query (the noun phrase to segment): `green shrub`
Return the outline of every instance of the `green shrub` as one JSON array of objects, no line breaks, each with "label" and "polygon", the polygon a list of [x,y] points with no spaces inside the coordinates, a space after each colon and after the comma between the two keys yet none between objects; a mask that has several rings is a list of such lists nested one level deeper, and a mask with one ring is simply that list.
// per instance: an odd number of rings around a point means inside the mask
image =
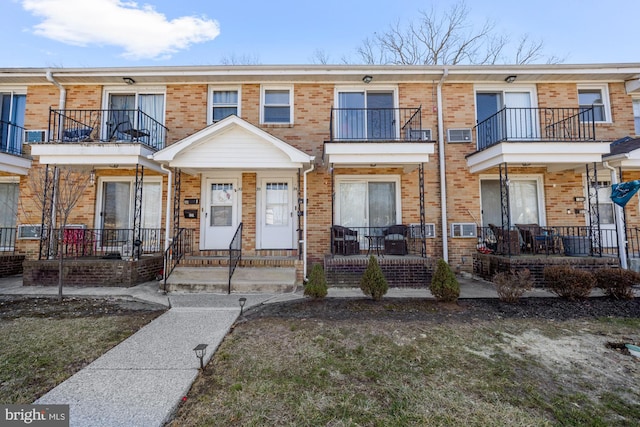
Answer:
[{"label": "green shrub", "polygon": [[521,269],[523,270],[497,273],[492,280],[496,286],[496,290],[501,301],[512,303],[517,302],[522,295],[533,288],[533,282],[530,271],[527,269]]},{"label": "green shrub", "polygon": [[304,289],[304,295],[316,299],[320,299],[326,297],[328,290],[327,282],[325,277],[324,270],[321,264],[313,264],[309,277]]},{"label": "green shrub", "polygon": [[544,280],[546,289],[558,296],[572,300],[577,299],[584,299],[588,297],[595,286],[596,282],[594,275],[587,271],[576,269],[568,265],[559,265],[546,267],[543,272]]},{"label": "green shrub", "polygon": [[375,256],[371,255],[366,269],[360,281],[360,287],[364,294],[372,297],[376,301],[381,300],[383,295],[387,293],[388,289],[388,283],[379,265]]},{"label": "green shrub", "polygon": [[444,259],[440,259],[437,264],[436,269],[432,278],[431,284],[429,288],[432,294],[438,301],[449,302],[455,301],[459,298],[460,292],[460,286],[454,274]]},{"label": "green shrub", "polygon": [[640,282],[640,274],[631,270],[628,270],[620,268],[604,268],[594,271],[596,281],[596,286],[604,291],[605,295],[618,299],[633,299],[634,297],[632,286]]}]

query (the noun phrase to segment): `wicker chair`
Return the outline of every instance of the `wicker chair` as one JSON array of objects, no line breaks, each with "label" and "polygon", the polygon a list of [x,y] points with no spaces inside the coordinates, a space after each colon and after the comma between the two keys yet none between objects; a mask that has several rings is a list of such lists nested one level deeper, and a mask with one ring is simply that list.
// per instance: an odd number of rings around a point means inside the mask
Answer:
[{"label": "wicker chair", "polygon": [[383,230],[385,254],[396,255],[404,255],[408,254],[408,244],[407,240],[408,234],[408,227],[404,225],[393,225]]},{"label": "wicker chair", "polygon": [[358,240],[358,232],[349,228],[337,225],[332,226],[332,239],[333,253],[339,255],[356,255],[360,253],[360,246]]},{"label": "wicker chair", "polygon": [[516,230],[505,229],[492,224],[488,224],[496,239],[496,254],[518,255],[521,251],[520,233]]}]

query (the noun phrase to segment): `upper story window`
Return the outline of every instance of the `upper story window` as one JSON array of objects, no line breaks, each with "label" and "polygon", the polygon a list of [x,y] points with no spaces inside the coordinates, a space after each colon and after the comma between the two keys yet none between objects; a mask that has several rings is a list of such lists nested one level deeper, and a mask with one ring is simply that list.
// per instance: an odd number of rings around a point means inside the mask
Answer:
[{"label": "upper story window", "polygon": [[633,109],[635,128],[635,133],[636,135],[640,135],[640,99],[634,99],[633,102]]},{"label": "upper story window", "polygon": [[239,98],[240,91],[236,88],[213,88],[210,92],[210,123],[215,123],[231,115],[240,115],[240,109]]},{"label": "upper story window", "polygon": [[593,120],[596,122],[610,122],[610,114],[609,99],[607,85],[578,85],[578,97],[579,107],[582,112],[593,107],[593,112],[585,113],[583,116],[583,120]]},{"label": "upper story window", "polygon": [[107,112],[105,125],[106,139],[110,140],[139,141],[159,148],[164,145],[165,133],[164,123],[165,107],[165,98],[164,89],[142,88],[134,92],[129,88],[121,90],[113,89],[106,92],[105,100]]},{"label": "upper story window", "polygon": [[284,124],[289,123],[293,123],[293,91],[292,87],[263,87],[262,94],[262,118],[261,123],[269,124],[270,123],[280,123]]},{"label": "upper story window", "polygon": [[24,124],[24,120],[26,104],[26,95],[13,92],[0,92],[0,152],[20,155],[22,151],[22,145]]}]

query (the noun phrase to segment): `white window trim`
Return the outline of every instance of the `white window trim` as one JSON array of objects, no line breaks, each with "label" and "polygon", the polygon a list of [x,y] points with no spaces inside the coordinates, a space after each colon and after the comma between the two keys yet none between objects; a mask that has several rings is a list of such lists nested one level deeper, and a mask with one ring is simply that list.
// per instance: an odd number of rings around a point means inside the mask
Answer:
[{"label": "white window trim", "polygon": [[362,182],[366,183],[371,182],[394,182],[396,187],[396,220],[395,224],[402,224],[402,214],[401,179],[400,175],[377,175],[373,176],[365,175],[340,175],[335,177],[335,181],[336,195],[335,204],[334,223],[339,225],[340,211],[339,185],[344,182]]},{"label": "white window trim", "polygon": [[[545,201],[546,199],[544,189],[544,177],[540,174],[518,174],[518,175],[509,175],[509,181],[528,181],[535,180],[538,191],[538,198],[539,226],[546,226],[546,212]],[[482,197],[481,186],[483,180],[500,180],[500,176],[497,174],[483,174],[479,176],[478,187],[478,193],[480,197],[480,220],[482,220]],[[482,224],[486,228],[489,224]]]},{"label": "white window trim", "polygon": [[490,93],[501,92],[502,94],[510,92],[528,92],[530,95],[531,108],[538,108],[537,86],[533,85],[518,84],[510,83],[512,84],[505,83],[498,85],[493,84],[489,85],[479,84],[474,85],[474,113],[475,123],[478,123],[477,110],[477,93]]},{"label": "white window trim", "polygon": [[[595,123],[600,124],[608,124],[612,123],[611,107],[609,91],[608,90],[608,84],[578,84],[577,89],[578,99],[579,97],[579,91],[583,89],[586,90],[592,90],[596,89],[601,90],[603,101],[605,120],[603,121],[595,121]],[[579,100],[578,101],[578,105],[580,105]]]},{"label": "white window trim", "polygon": [[[294,125],[294,85],[262,85],[260,95],[260,124],[275,125]],[[265,122],[264,114],[265,102],[265,92],[269,90],[285,90],[289,91],[289,107],[290,109],[289,120],[287,123],[279,122]]]},{"label": "white window trim", "polygon": [[372,85],[374,84],[363,87],[362,85],[358,86],[350,85],[339,86],[335,86],[334,91],[334,105],[338,108],[340,108],[339,103],[339,94],[346,92],[365,92],[363,93],[372,92],[393,92],[394,108],[398,108],[399,102],[398,85]]},{"label": "white window trim", "polygon": [[633,97],[632,100],[632,114],[634,122],[634,133],[636,136],[640,135],[640,129],[636,129],[635,124],[635,118],[637,117],[634,112],[633,109],[633,104],[636,103],[638,104],[639,110],[640,108],[640,97]]},{"label": "white window trim", "polygon": [[[134,213],[133,211],[135,203],[134,201],[135,197],[135,177],[110,176],[106,177],[98,177],[97,184],[95,219],[94,221],[95,229],[100,229],[102,226],[102,219],[100,213],[102,210],[104,182],[128,182],[130,185],[130,204],[131,208],[128,221],[131,227],[133,226],[132,222]],[[148,183],[159,183],[162,191],[163,182],[162,177],[149,177],[143,179],[143,184]],[[160,227],[162,227],[162,200],[158,205],[160,217]]]},{"label": "white window trim", "polygon": [[235,91],[238,93],[237,114],[238,117],[241,117],[241,103],[242,97],[241,86],[227,86],[209,85],[208,88],[207,121],[208,124],[213,124],[213,91]]}]

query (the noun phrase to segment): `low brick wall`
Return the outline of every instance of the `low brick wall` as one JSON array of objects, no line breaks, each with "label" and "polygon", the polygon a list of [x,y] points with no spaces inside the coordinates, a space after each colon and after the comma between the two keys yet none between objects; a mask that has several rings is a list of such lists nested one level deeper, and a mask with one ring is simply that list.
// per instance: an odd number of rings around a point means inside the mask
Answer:
[{"label": "low brick wall", "polygon": [[[163,269],[163,256],[154,256],[152,257],[144,257],[136,261],[131,261],[111,259],[69,259],[64,261],[64,286],[87,287],[129,287],[155,279],[157,273]],[[58,286],[58,260],[28,260],[23,263],[23,286]]]},{"label": "low brick wall", "polygon": [[543,287],[544,283],[543,272],[545,267],[555,265],[570,265],[577,269],[589,271],[593,271],[601,268],[612,267],[620,267],[619,259],[610,257],[577,257],[555,256],[544,257],[526,256],[510,257],[477,253],[473,257],[474,273],[478,276],[489,281],[496,273],[514,270],[529,269],[531,273],[536,287]]},{"label": "low brick wall", "polygon": [[[430,284],[435,265],[435,261],[429,258],[407,257],[387,257],[378,258],[378,262],[390,287],[419,288],[427,288]],[[368,264],[368,257],[333,257],[326,255],[324,262],[325,275],[329,286],[338,287],[359,287],[361,278]]]},{"label": "low brick wall", "polygon": [[0,255],[0,277],[6,277],[23,273],[23,263],[25,259],[25,255]]}]

